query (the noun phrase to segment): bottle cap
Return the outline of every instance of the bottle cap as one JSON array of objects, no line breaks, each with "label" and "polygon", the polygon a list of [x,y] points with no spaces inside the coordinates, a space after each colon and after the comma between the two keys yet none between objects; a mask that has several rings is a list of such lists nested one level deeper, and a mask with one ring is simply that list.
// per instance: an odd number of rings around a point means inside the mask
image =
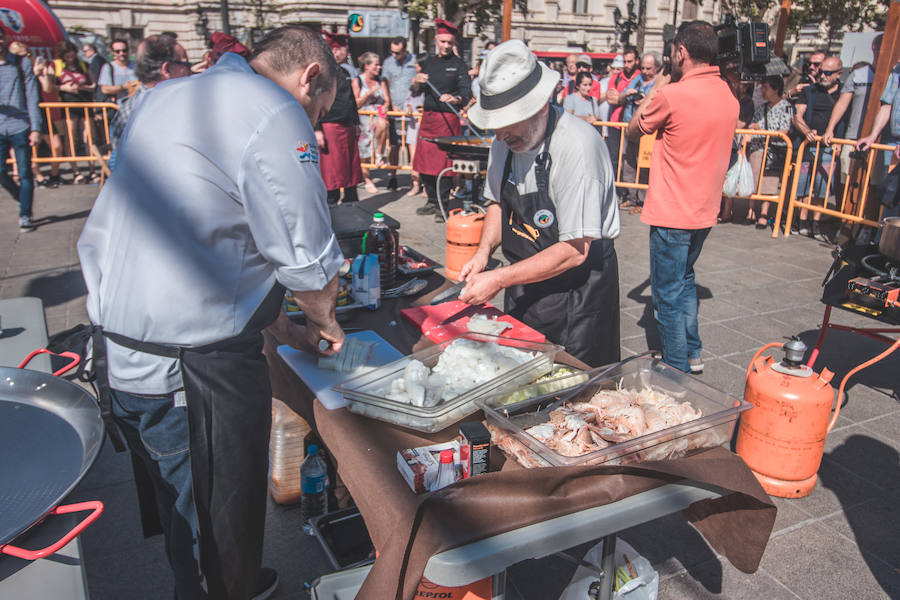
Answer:
[{"label": "bottle cap", "polygon": [[384,220],[384,214],[380,212],[377,212],[373,214],[373,218],[375,222],[383,222]]},{"label": "bottle cap", "polygon": [[312,456],[318,454],[318,446],[314,444],[311,444],[307,449],[307,455]]},{"label": "bottle cap", "polygon": [[449,463],[453,463],[454,461],[453,451],[448,449],[441,451],[440,456],[440,462],[443,464]]}]

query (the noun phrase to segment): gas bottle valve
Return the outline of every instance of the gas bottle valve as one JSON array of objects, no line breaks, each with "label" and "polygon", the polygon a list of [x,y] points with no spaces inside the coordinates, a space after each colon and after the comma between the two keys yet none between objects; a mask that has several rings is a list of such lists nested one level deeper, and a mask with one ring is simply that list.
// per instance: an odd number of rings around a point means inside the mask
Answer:
[{"label": "gas bottle valve", "polygon": [[808,347],[796,336],[792,336],[790,341],[783,344],[782,348],[785,353],[784,362],[791,367],[796,367],[801,365],[805,356]]}]

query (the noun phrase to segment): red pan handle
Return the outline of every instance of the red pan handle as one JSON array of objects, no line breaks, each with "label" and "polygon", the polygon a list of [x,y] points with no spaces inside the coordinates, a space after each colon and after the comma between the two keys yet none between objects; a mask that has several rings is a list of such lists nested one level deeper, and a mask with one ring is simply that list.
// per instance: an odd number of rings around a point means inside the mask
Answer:
[{"label": "red pan handle", "polygon": [[19,364],[18,368],[23,368],[36,356],[40,354],[49,354],[72,359],[72,362],[52,374],[55,376],[59,376],[77,366],[81,359],[79,355],[73,352],[67,351],[60,353],[55,353],[45,348],[41,348],[33,351]]},{"label": "red pan handle", "polygon": [[26,560],[35,560],[47,556],[56,552],[66,545],[99,517],[103,511],[104,507],[101,501],[90,501],[74,504],[58,506],[48,514],[57,515],[89,510],[93,511],[62,538],[51,545],[39,550],[30,550],[10,545],[0,546],[0,552]]}]

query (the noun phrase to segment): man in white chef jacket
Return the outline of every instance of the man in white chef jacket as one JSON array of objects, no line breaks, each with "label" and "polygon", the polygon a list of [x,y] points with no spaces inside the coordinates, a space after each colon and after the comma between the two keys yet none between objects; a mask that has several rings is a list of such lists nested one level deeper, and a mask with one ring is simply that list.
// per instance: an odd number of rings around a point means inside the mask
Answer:
[{"label": "man in white chef jacket", "polygon": [[[163,530],[178,598],[244,599],[269,595],[277,583],[277,573],[261,567],[266,498],[267,452],[271,410],[271,393],[260,331],[267,326],[279,341],[312,350],[324,339],[338,352],[345,337],[334,317],[338,269],[344,261],[331,227],[313,127],[333,103],[338,67],[319,33],[300,27],[282,27],[258,44],[250,61],[230,52],[202,75],[160,83],[140,105],[123,134],[116,171],[100,193],[77,246],[88,290],[87,308],[94,326],[94,361],[101,389],[110,388],[101,403],[132,450],[146,535]],[[289,321],[280,309],[285,289],[291,290],[308,317],[305,330]],[[147,476],[153,485],[140,489]]]}]

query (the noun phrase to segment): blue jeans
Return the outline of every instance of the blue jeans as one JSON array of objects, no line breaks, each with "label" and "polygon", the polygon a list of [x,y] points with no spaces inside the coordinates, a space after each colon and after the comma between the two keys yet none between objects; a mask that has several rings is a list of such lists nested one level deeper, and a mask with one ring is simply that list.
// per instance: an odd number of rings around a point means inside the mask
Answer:
[{"label": "blue jeans", "polygon": [[686,372],[690,372],[689,359],[700,357],[702,348],[698,327],[698,303],[695,285],[694,266],[710,229],[689,230],[650,226],[650,277],[654,313],[662,343],[663,361],[672,366]]},{"label": "blue jeans", "polygon": [[0,156],[4,162],[9,153],[10,147],[14,149],[19,178],[21,183],[17,185],[6,172],[5,165],[0,171],[0,185],[15,199],[19,201],[19,217],[31,217],[34,191],[34,180],[31,168],[31,147],[29,141],[29,129],[16,134],[6,135],[0,135]]},{"label": "blue jeans", "polygon": [[[800,171],[797,175],[798,179],[797,198],[808,196],[810,189],[810,179],[814,181],[812,198],[825,198],[829,173],[835,169],[832,147],[820,149],[817,163],[814,149],[807,149],[804,158]],[[836,195],[835,188],[838,178],[836,172],[832,179],[831,193]],[[813,180],[811,172],[816,161],[816,172]]]},{"label": "blue jeans", "polygon": [[141,396],[113,390],[112,413],[136,458],[145,464],[153,483],[155,500],[165,538],[166,553],[175,577],[176,599],[181,600],[192,600],[206,597],[201,592],[199,570],[195,550],[198,529],[190,465],[188,413],[186,406],[174,407],[174,393],[163,396]]}]

